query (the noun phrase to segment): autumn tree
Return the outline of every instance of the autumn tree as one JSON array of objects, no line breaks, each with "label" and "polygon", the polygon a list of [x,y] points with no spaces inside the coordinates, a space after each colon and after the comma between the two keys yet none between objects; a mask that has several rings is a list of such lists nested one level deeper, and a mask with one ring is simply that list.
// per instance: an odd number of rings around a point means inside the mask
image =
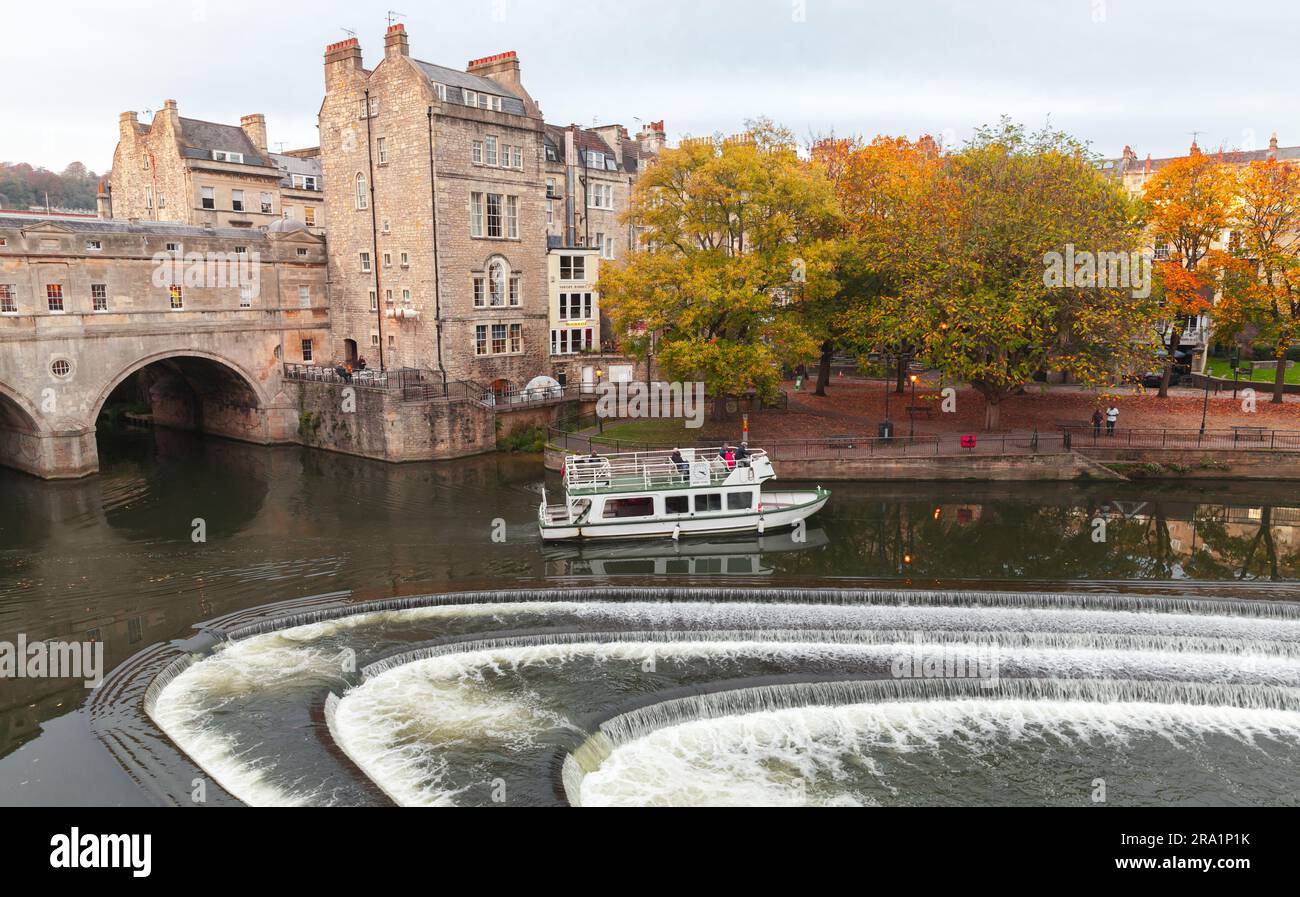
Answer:
[{"label": "autumn tree", "polygon": [[1222,161],[1205,155],[1193,144],[1189,155],[1170,161],[1159,168],[1144,187],[1150,235],[1156,244],[1171,247],[1170,257],[1155,264],[1157,293],[1163,306],[1162,320],[1167,326],[1166,363],[1158,395],[1166,398],[1180,344],[1184,318],[1201,314],[1211,308],[1214,291],[1211,269],[1204,264],[1216,241],[1230,222],[1234,198],[1234,186],[1232,172]]},{"label": "autumn tree", "polygon": [[968,382],[986,399],[985,427],[997,428],[1001,401],[1045,369],[1065,372],[1088,384],[1107,382],[1148,353],[1151,310],[1137,277],[1121,278],[1083,265],[1055,281],[1049,275],[1049,258],[1097,258],[1103,252],[1132,263],[1140,228],[1136,205],[1114,181],[1101,174],[1085,147],[1065,135],[1047,131],[1031,135],[1005,119],[998,128],[982,128],[963,150],[943,157],[937,173],[919,190],[897,248],[898,288],[861,314],[861,327],[915,345],[918,354],[953,379]]},{"label": "autumn tree", "polygon": [[1270,159],[1251,163],[1242,170],[1237,182],[1237,202],[1230,222],[1240,241],[1226,253],[1210,254],[1211,267],[1217,268],[1222,296],[1214,312],[1219,330],[1237,331],[1254,324],[1263,339],[1273,342],[1276,364],[1272,401],[1279,404],[1283,401],[1287,354],[1300,338],[1300,214],[1300,165]]},{"label": "autumn tree", "polygon": [[832,190],[820,172],[799,158],[791,133],[764,121],[751,123],[744,134],[728,140],[689,140],[662,153],[635,185],[626,219],[640,234],[647,250],[630,253],[622,265],[603,265],[600,283],[604,306],[633,351],[640,351],[652,332],[658,333],[658,359],[661,370],[671,379],[702,380],[713,394],[731,394],[754,390],[766,397],[776,393],[783,366],[804,359],[817,349],[800,309],[835,290],[832,237],[837,216]]},{"label": "autumn tree", "polygon": [[[812,156],[834,186],[848,239],[842,247],[837,265],[839,292],[831,299],[818,379],[818,394],[822,394],[829,378],[831,353],[837,344],[863,355],[875,350],[909,348],[895,342],[896,334],[875,332],[861,325],[872,305],[885,295],[898,293],[905,279],[910,241],[928,224],[917,216],[923,206],[921,200],[940,168],[938,145],[928,136],[912,142],[904,138],[880,136],[868,143],[855,140],[823,140],[814,145]],[[902,362],[900,357],[897,389],[902,390]]]}]

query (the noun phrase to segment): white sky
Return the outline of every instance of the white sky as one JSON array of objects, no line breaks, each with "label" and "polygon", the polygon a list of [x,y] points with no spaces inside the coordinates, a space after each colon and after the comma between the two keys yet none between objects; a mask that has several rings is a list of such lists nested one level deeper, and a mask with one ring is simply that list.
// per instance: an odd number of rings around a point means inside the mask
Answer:
[{"label": "white sky", "polygon": [[1035,128],[1046,121],[1091,142],[1102,155],[1118,155],[1125,143],[1158,157],[1184,151],[1197,130],[1201,147],[1259,148],[1275,130],[1282,145],[1300,144],[1300,94],[1294,88],[1300,3],[1271,0],[892,0],[413,0],[288,2],[231,0],[123,0],[91,2],[0,0],[0,83],[5,84],[0,161],[27,161],[57,170],[77,159],[99,173],[109,167],[121,110],[157,110],[165,98],[176,98],[183,116],[237,124],[240,114],[266,113],[271,148],[315,145],[324,45],[357,30],[368,67],[381,58],[386,9],[398,6],[416,58],[462,69],[469,59],[511,49],[520,52],[523,80],[552,124],[620,122],[635,132],[638,122],[665,119],[670,138],[739,130],[745,119],[765,114],[805,137],[814,134],[930,134],[960,143],[977,126],[1007,114]]}]

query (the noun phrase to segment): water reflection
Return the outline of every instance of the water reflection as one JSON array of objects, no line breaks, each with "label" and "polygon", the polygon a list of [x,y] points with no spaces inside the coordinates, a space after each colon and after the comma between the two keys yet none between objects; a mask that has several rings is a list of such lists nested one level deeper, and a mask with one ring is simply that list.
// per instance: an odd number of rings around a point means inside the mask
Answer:
[{"label": "water reflection", "polygon": [[986,579],[1095,580],[1293,580],[1300,577],[1300,495],[1294,485],[1237,483],[1178,487],[1172,484],[1075,487],[978,487],[958,502],[941,493],[952,488],[936,485],[928,497],[916,486],[872,501],[861,484],[841,484],[821,520],[831,537],[826,558],[787,557],[777,563],[786,573],[811,572],[828,566],[841,571],[856,565],[855,575]]},{"label": "water reflection", "polygon": [[750,575],[769,575],[776,572],[776,554],[821,549],[830,541],[822,527],[812,527],[801,530],[757,535],[747,538],[720,538],[673,541],[657,540],[640,542],[586,543],[563,546],[543,545],[542,553],[547,562],[547,574],[566,576]]}]

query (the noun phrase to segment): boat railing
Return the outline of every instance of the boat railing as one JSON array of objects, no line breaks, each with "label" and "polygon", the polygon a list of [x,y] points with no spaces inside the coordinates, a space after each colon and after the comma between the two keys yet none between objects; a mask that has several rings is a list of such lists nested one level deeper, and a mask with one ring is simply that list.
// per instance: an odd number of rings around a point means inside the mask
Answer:
[{"label": "boat railing", "polygon": [[568,455],[565,460],[565,483],[570,494],[585,494],[609,491],[630,491],[718,485],[728,480],[738,468],[744,481],[746,470],[749,475],[747,481],[756,481],[755,465],[759,460],[766,461],[766,452],[752,449],[747,458],[728,464],[717,449],[682,450],[683,460],[679,463],[672,458],[673,451],[654,451],[600,455]]}]

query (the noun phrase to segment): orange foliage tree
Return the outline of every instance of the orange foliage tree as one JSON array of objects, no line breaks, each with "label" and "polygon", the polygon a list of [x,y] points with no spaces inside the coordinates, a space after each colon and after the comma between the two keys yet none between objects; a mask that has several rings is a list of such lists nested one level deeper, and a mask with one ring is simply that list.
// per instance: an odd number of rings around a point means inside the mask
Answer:
[{"label": "orange foliage tree", "polygon": [[1276,366],[1272,402],[1282,404],[1288,351],[1300,338],[1300,228],[1300,165],[1271,159],[1252,163],[1241,172],[1238,182],[1238,201],[1231,221],[1240,241],[1231,252],[1210,257],[1220,273],[1222,297],[1215,312],[1219,327],[1234,331],[1253,324],[1264,339],[1273,342]]},{"label": "orange foliage tree", "polygon": [[1167,398],[1176,353],[1180,349],[1184,318],[1202,313],[1211,307],[1213,294],[1213,268],[1205,263],[1214,242],[1231,221],[1235,190],[1233,173],[1222,161],[1203,154],[1193,143],[1190,154],[1167,163],[1157,170],[1144,188],[1149,233],[1156,244],[1171,247],[1170,258],[1154,265],[1157,294],[1162,302],[1162,322],[1167,328],[1166,363],[1158,395]]}]

